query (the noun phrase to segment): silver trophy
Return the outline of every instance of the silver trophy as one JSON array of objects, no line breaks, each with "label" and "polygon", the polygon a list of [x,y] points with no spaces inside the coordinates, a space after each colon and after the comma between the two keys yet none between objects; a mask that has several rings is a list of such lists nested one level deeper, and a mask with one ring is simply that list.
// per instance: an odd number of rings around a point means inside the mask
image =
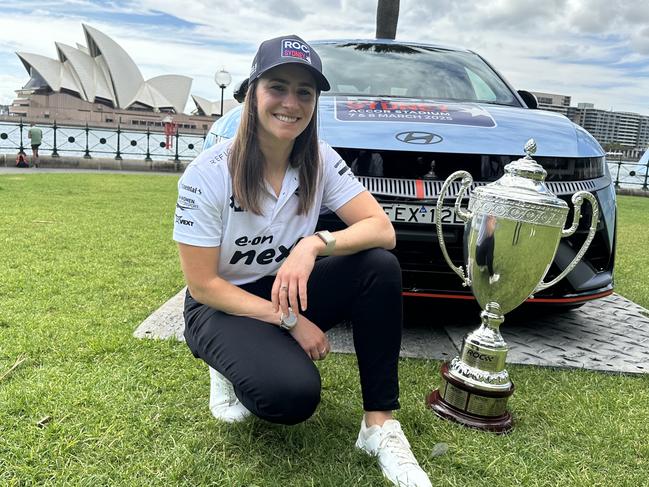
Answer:
[{"label": "silver trophy", "polygon": [[[437,204],[436,221],[438,240],[447,263],[461,278],[464,286],[470,286],[482,310],[480,327],[466,336],[459,356],[441,366],[442,386],[428,395],[427,403],[437,415],[471,427],[502,433],[508,432],[514,425],[506,403],[515,388],[505,367],[508,348],[499,330],[505,314],[516,308],[534,293],[547,288],[562,280],[576,265],[586,252],[594,236],[599,215],[598,203],[590,192],[580,191],[573,195],[574,215],[571,227],[564,229],[569,209],[567,204],[550,192],[544,181],[547,173],[532,157],[536,151],[536,143],[530,139],[525,146],[526,156],[505,166],[505,174],[495,182],[472,190],[467,211],[460,206],[464,195],[474,181],[467,171],[458,171],[450,175],[443,185]],[[465,267],[455,267],[448,255],[443,237],[441,216],[445,195],[455,179],[463,178],[455,203],[455,212],[465,223]],[[570,236],[577,230],[584,198],[592,204],[592,216],[588,236],[571,263],[552,282],[542,282],[553,260],[561,238]]]}]

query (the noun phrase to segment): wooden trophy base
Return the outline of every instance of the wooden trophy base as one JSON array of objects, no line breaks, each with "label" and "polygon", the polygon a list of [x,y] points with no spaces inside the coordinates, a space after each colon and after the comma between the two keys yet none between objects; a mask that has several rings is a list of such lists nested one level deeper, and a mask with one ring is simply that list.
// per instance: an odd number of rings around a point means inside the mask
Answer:
[{"label": "wooden trophy base", "polygon": [[431,392],[426,399],[426,404],[441,418],[454,421],[465,426],[486,431],[502,434],[510,432],[513,427],[513,420],[511,415],[506,409],[507,400],[514,390],[514,385],[503,391],[486,391],[466,385],[451,376],[448,371],[448,363],[443,363],[441,371],[443,386]]}]

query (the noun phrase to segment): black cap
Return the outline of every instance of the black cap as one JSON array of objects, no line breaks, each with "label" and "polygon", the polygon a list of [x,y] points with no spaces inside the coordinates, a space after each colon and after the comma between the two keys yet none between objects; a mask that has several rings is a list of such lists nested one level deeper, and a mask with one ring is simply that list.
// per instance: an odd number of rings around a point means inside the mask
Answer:
[{"label": "black cap", "polygon": [[317,87],[320,91],[329,91],[330,85],[326,78],[322,73],[322,64],[319,56],[311,46],[299,37],[295,35],[287,35],[267,40],[262,42],[253,60],[249,79],[252,81],[259,78],[263,73],[277,66],[289,63],[300,64],[309,68],[316,81]]},{"label": "black cap", "polygon": [[233,91],[233,95],[236,101],[240,103],[244,102],[248,87],[248,78],[241,81],[234,87]]}]

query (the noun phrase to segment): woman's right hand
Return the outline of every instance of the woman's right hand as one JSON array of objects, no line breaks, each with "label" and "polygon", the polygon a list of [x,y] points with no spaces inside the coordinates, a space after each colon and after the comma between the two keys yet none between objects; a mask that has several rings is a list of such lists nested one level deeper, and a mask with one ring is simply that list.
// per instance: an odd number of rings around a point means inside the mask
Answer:
[{"label": "woman's right hand", "polygon": [[319,327],[309,320],[303,315],[299,315],[297,324],[290,332],[293,337],[312,360],[323,360],[330,351],[330,345],[326,335]]}]

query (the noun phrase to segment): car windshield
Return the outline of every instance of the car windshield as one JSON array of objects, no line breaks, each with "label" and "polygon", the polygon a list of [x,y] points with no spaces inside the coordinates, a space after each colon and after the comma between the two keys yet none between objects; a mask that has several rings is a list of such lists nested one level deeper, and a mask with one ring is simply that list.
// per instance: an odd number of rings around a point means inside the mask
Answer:
[{"label": "car windshield", "polygon": [[317,44],[317,50],[322,59],[324,72],[331,85],[331,90],[325,95],[354,95],[445,100],[488,103],[520,106],[511,91],[492,69],[478,56],[473,53],[428,46],[363,42]]}]

